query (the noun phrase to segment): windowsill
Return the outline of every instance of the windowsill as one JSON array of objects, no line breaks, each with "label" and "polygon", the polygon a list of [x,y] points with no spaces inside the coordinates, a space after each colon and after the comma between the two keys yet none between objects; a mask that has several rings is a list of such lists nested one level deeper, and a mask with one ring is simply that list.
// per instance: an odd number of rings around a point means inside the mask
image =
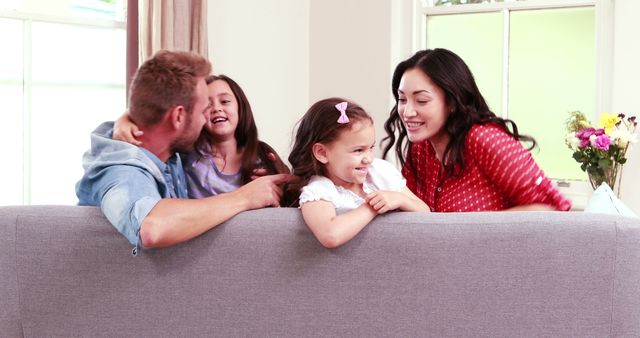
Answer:
[{"label": "windowsill", "polygon": [[583,211],[586,207],[590,198],[593,193],[593,190],[589,182],[584,180],[565,180],[551,179],[557,186],[559,191],[572,202],[572,207],[571,211]]}]

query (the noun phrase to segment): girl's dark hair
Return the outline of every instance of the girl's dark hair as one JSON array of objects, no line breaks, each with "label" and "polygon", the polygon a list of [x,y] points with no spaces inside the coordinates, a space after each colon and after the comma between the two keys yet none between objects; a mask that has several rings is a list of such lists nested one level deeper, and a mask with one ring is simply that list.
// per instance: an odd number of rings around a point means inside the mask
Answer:
[{"label": "girl's dark hair", "polygon": [[[300,179],[288,186],[287,206],[297,206],[301,188],[307,184],[312,176],[317,175],[327,176],[324,166],[313,156],[312,148],[315,143],[327,144],[337,139],[341,131],[352,128],[356,122],[366,121],[373,123],[372,119],[366,111],[356,103],[343,98],[334,97],[321,100],[312,105],[298,122],[293,147],[288,158],[293,174]],[[334,106],[342,102],[347,102],[346,114],[349,119],[348,123],[343,124],[336,122],[341,115],[340,111]]]},{"label": "girl's dark hair", "polygon": [[[267,170],[267,174],[290,173],[289,169],[272,147],[258,139],[258,133],[250,104],[244,92],[238,84],[232,79],[225,75],[221,74],[219,75],[210,75],[205,80],[208,85],[215,81],[220,80],[225,81],[229,86],[238,103],[238,124],[234,134],[237,144],[238,149],[243,149],[240,169],[242,184],[250,182],[253,171],[259,162]],[[209,143],[211,141],[204,129],[198,141],[199,146],[202,142]],[[269,159],[269,154],[273,154],[275,160]]]},{"label": "girl's dark hair", "polygon": [[419,51],[408,59],[398,64],[393,74],[392,81],[392,90],[396,103],[384,125],[387,135],[382,141],[384,159],[395,143],[395,152],[402,166],[408,161],[416,173],[411,156],[412,142],[404,143],[407,138],[407,131],[398,113],[399,85],[402,77],[405,72],[412,69],[419,69],[444,91],[446,104],[452,111],[447,119],[444,128],[450,138],[443,155],[443,164],[447,175],[457,175],[464,169],[465,163],[463,152],[466,135],[474,124],[480,124],[495,123],[516,139],[531,143],[530,150],[536,147],[536,140],[529,136],[519,134],[516,125],[513,121],[496,116],[489,108],[478,88],[470,70],[463,60],[456,54],[446,49],[437,48]]}]

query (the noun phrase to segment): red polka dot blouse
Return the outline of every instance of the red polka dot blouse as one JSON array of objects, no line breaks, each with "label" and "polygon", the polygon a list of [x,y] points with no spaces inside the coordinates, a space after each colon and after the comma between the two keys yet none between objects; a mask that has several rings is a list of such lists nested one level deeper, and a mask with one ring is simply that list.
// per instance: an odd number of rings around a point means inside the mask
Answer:
[{"label": "red polka dot blouse", "polygon": [[415,176],[410,163],[405,163],[402,172],[407,181],[408,188],[429,205],[432,211],[441,212],[497,211],[516,206],[537,203],[547,204],[564,211],[571,208],[571,202],[563,197],[534,161],[529,151],[499,126],[494,124],[473,125],[466,138],[463,153],[465,161],[465,170],[457,177],[445,177],[444,168],[436,157],[435,150],[428,141],[412,144],[411,155],[417,172]]}]

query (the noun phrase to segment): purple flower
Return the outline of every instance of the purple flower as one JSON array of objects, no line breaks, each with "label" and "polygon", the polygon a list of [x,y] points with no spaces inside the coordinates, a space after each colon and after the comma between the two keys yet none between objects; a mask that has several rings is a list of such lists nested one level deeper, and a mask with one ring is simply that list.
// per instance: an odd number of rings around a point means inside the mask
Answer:
[{"label": "purple flower", "polygon": [[601,150],[608,151],[611,141],[608,135],[604,134],[597,136],[594,143],[596,148]]},{"label": "purple flower", "polygon": [[621,113],[619,113],[618,116],[620,119],[624,119],[625,118],[625,114]]},{"label": "purple flower", "polygon": [[586,148],[590,146],[591,144],[589,139],[582,139],[581,138],[579,147],[582,148]]},{"label": "purple flower", "polygon": [[581,130],[576,133],[576,137],[582,140],[589,140],[590,136],[594,134],[596,132],[594,128],[586,128]]},{"label": "purple flower", "polygon": [[604,133],[605,135],[605,130],[603,129],[596,129],[595,133],[594,134],[594,135],[599,136],[603,135]]}]

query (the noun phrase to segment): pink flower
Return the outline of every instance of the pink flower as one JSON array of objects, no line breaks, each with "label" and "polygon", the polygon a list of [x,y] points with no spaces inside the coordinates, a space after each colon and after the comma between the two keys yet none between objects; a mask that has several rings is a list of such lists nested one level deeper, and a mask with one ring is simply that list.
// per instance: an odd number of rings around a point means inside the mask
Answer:
[{"label": "pink flower", "polygon": [[593,128],[586,128],[581,130],[576,133],[576,137],[582,140],[587,140],[591,137],[590,136],[595,134],[596,132],[597,131]]},{"label": "pink flower", "polygon": [[611,143],[609,136],[605,134],[600,134],[602,135],[597,136],[595,140],[594,144],[597,149],[602,149],[600,150],[608,151]]}]

